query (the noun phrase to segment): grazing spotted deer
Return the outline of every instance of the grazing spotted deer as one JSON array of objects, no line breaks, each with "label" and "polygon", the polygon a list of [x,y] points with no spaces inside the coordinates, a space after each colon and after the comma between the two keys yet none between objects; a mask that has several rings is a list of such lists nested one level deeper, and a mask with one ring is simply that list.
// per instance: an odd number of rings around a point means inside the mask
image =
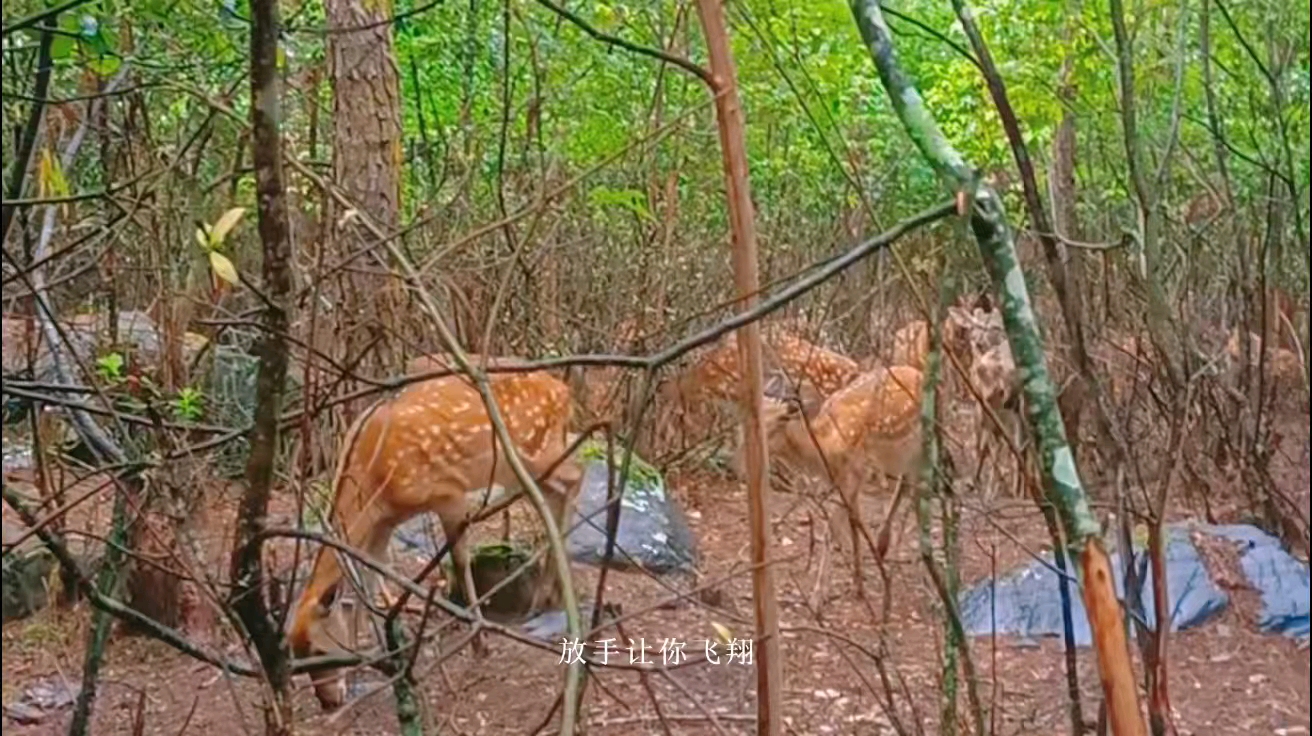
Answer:
[{"label": "grazing spotted deer", "polygon": [[832,479],[842,497],[844,509],[839,517],[847,519],[853,556],[854,582],[858,596],[865,597],[859,540],[864,536],[859,493],[873,479],[882,486],[885,478],[897,479],[898,484],[875,549],[881,557],[887,552],[890,524],[906,487],[914,486],[923,456],[920,410],[923,377],[920,370],[909,366],[877,367],[830,396],[810,421],[793,404],[771,400],[766,403],[766,426],[771,458],[780,458],[814,479]]},{"label": "grazing spotted deer", "polygon": [[[450,545],[457,581],[467,601],[476,601],[463,532],[468,518],[466,494],[497,484],[509,490],[522,487],[491,424],[482,396],[464,377],[452,375],[413,384],[393,396],[377,400],[355,420],[344,439],[332,485],[335,495],[330,518],[348,545],[382,561],[395,527],[420,513],[436,512]],[[510,437],[529,474],[538,478],[564,454],[572,408],[567,385],[542,372],[492,375],[489,383]],[[325,545],[317,555],[310,580],[295,607],[288,635],[294,655],[301,658],[341,651],[354,644],[340,603],[344,576],[337,551]],[[564,529],[582,474],[573,458],[565,458],[541,485],[558,527]],[[346,692],[342,668],[329,667],[311,673],[319,701],[326,711],[342,706]],[[535,610],[559,592],[551,555],[533,600]],[[372,599],[377,587],[376,575],[365,573],[366,593]],[[483,652],[483,645],[476,635],[476,647]],[[356,604],[357,613],[368,609]]]},{"label": "grazing spotted deer", "polygon": [[[766,395],[778,398],[791,396],[799,399],[806,414],[813,415],[824,399],[852,381],[858,374],[857,363],[848,357],[809,342],[789,332],[777,330],[763,337],[762,355],[766,377]],[[704,354],[675,382],[669,384],[667,390],[676,392],[684,407],[701,408],[715,407],[731,418],[740,416],[739,391],[743,381],[735,334],[730,334],[726,339]],[[745,455],[740,426],[735,426],[735,442],[730,462],[732,471],[740,478],[745,477]],[[693,412],[685,410],[681,415],[686,422]]]}]

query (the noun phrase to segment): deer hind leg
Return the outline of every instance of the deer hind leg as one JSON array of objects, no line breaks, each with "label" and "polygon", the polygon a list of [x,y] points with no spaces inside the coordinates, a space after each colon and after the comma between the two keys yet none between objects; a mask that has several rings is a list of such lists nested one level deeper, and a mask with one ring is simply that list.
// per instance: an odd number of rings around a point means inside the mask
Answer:
[{"label": "deer hind leg", "polygon": [[858,598],[865,599],[864,580],[861,547],[865,531],[860,495],[865,474],[854,466],[839,473],[839,489],[843,515],[848,520],[846,533],[852,556],[854,589]]},{"label": "deer hind leg", "polygon": [[[382,575],[370,568],[357,562],[354,566],[358,570],[361,584],[361,601],[368,601],[367,605],[362,602],[354,607],[356,615],[356,627],[354,636],[357,642],[361,634],[368,629],[363,625],[368,623],[379,647],[385,647],[384,632],[376,625],[380,622],[373,612],[374,607],[386,612],[394,603],[384,584]],[[363,551],[374,561],[391,568],[394,562],[390,544],[394,526],[381,523],[363,543]]]},{"label": "deer hind leg", "polygon": [[742,427],[741,421],[735,421],[731,453],[729,459],[729,469],[735,479],[745,481],[747,478],[746,445],[745,436]]},{"label": "deer hind leg", "polygon": [[473,613],[475,630],[471,643],[474,655],[480,659],[489,653],[481,632],[482,615],[481,608],[477,603],[479,595],[474,584],[467,538],[468,529],[465,499],[463,494],[456,494],[451,497],[442,499],[434,509],[442,525],[445,538],[451,554],[453,575],[451,583],[452,590],[459,589],[463,594],[466,607]]},{"label": "deer hind leg", "polygon": [[[898,509],[904,497],[913,484],[907,481],[906,477],[897,477],[895,491],[892,497],[889,508],[880,529],[876,542],[876,553],[878,561],[882,564],[890,546],[891,533]],[[881,486],[886,480],[881,479]]]}]

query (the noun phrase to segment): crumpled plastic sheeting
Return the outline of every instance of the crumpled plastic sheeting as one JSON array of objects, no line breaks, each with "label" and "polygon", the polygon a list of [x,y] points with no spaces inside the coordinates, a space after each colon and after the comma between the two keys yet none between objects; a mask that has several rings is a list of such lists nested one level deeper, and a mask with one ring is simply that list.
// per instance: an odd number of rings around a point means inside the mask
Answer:
[{"label": "crumpled plastic sheeting", "polygon": [[[1193,530],[1239,544],[1240,566],[1249,584],[1261,594],[1262,608],[1258,625],[1259,630],[1303,639],[1309,636],[1309,566],[1291,557],[1274,537],[1250,525],[1190,525],[1168,527],[1167,559],[1168,587],[1172,632],[1201,626],[1229,605],[1229,596],[1212,581],[1188,533]],[[964,592],[959,601],[966,633],[977,636],[996,634],[1029,637],[1062,635],[1062,610],[1056,568],[1050,555],[996,581],[985,580]],[[1074,638],[1077,646],[1091,646],[1091,633],[1080,593],[1071,569],[1070,597]],[[1148,628],[1157,626],[1152,602],[1152,574],[1142,548],[1134,556],[1143,582],[1141,598]],[[1124,599],[1123,565],[1117,552],[1111,558],[1118,598]]]},{"label": "crumpled plastic sheeting", "polygon": [[1202,527],[1203,531],[1227,538],[1245,545],[1242,551],[1240,563],[1245,576],[1253,587],[1260,592],[1263,606],[1258,623],[1260,631],[1270,633],[1278,633],[1297,638],[1309,638],[1309,600],[1310,594],[1308,565],[1295,559],[1284,550],[1277,538],[1249,525]]},{"label": "crumpled plastic sheeting", "polygon": [[[634,571],[641,568],[654,574],[689,573],[695,570],[698,555],[695,537],[682,510],[658,474],[630,472],[620,503],[622,507],[610,569],[622,571]],[[571,523],[574,528],[566,540],[567,552],[574,562],[600,567],[604,560],[606,537],[607,467],[604,459],[586,459],[583,479]],[[433,522],[430,514],[422,514],[399,526],[393,536],[393,548],[431,558],[440,548],[440,526],[436,535],[430,533]],[[500,495],[494,491],[488,497],[495,500]]]},{"label": "crumpled plastic sheeting", "polygon": [[[685,573],[694,571],[697,560],[696,540],[678,503],[669,493],[662,478],[631,472],[625,484],[611,565],[612,569],[632,571],[639,566],[654,574]],[[603,458],[588,462],[576,504],[573,523],[577,524],[567,540],[568,553],[574,561],[599,567],[603,563],[606,541],[607,466]]]}]

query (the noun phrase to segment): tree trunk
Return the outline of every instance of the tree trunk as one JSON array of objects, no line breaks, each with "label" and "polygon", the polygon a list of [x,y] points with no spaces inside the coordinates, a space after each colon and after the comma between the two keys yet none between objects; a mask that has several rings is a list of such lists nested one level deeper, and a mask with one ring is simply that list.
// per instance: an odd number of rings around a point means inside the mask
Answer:
[{"label": "tree trunk", "polygon": [[954,185],[960,214],[970,218],[970,226],[996,289],[1000,292],[1005,329],[1020,374],[1030,422],[1037,442],[1048,501],[1058,509],[1070,546],[1078,553],[1084,601],[1092,630],[1100,678],[1108,703],[1109,719],[1115,736],[1141,736],[1145,732],[1131,663],[1107,553],[1103,545],[1101,525],[1092,510],[1069,447],[1026,282],[1020,270],[1011,229],[996,191],[980,184],[973,170],[947,139],[895,55],[891,34],[877,0],[852,0],[854,18],[893,107],[915,146],[936,172]]},{"label": "tree trunk", "polygon": [[[746,453],[755,630],[757,689],[757,735],[776,736],[782,731],[782,678],[777,603],[770,557],[768,458],[762,421],[763,377],[759,324],[751,322],[739,329],[737,344],[744,377],[741,388],[742,428]],[[759,283],[753,207],[748,175],[743,113],[736,86],[736,72],[721,0],[699,0],[698,9],[707,43],[714,82],[712,92],[717,94],[715,107],[725,175],[731,229],[735,283],[745,309],[756,307]]]},{"label": "tree trunk", "polygon": [[286,640],[271,614],[264,578],[261,531],[266,527],[278,444],[278,420],[287,369],[288,302],[291,284],[289,221],[286,207],[280,129],[280,90],[277,57],[280,21],[277,0],[251,0],[251,78],[253,153],[258,209],[258,227],[263,249],[262,290],[265,297],[264,331],[256,348],[260,359],[257,377],[257,395],[246,472],[246,486],[239,508],[230,571],[232,586],[229,601],[258,655],[270,688],[265,710],[266,733],[279,736],[293,732],[290,692],[290,659]]},{"label": "tree trunk", "polygon": [[[393,46],[392,25],[393,3],[388,0],[327,0],[328,52],[334,99],[332,123],[334,182],[354,205],[389,236],[396,231],[400,217],[402,142],[399,73]],[[357,272],[343,281],[342,319],[347,332],[339,348],[353,358],[382,333],[383,326],[408,324],[399,310],[404,296],[399,278],[365,275]],[[328,224],[340,257],[370,246],[374,241],[356,221],[342,223],[348,212],[329,212]],[[361,365],[399,365],[399,355],[390,355],[386,338],[382,339],[378,361],[366,358]],[[381,256],[373,260],[376,267],[387,260]]]}]

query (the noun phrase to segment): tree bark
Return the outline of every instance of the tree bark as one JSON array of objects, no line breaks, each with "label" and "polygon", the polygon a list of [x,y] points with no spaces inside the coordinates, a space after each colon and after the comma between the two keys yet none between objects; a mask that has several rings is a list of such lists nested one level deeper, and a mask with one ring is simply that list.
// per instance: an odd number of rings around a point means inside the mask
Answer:
[{"label": "tree bark", "polygon": [[[332,121],[334,181],[354,206],[364,211],[388,236],[395,232],[399,223],[401,195],[402,130],[398,65],[394,52],[391,17],[394,9],[391,0],[327,0],[328,52],[334,100]],[[400,310],[404,296],[399,278],[355,274],[343,285],[345,318],[353,324],[340,348],[353,357],[385,326],[408,324]],[[353,253],[372,244],[367,232],[358,226],[358,219],[339,227],[346,213],[338,210],[327,219],[341,254]],[[388,340],[381,341],[381,364],[400,362],[388,353]],[[376,260],[386,263],[387,259],[380,256]],[[376,362],[366,359],[364,365]]]},{"label": "tree bark", "polygon": [[265,710],[267,734],[292,734],[293,726],[290,693],[290,660],[285,637],[271,615],[265,593],[261,532],[266,525],[278,444],[278,421],[287,370],[287,307],[291,286],[289,222],[284,193],[280,115],[280,90],[277,57],[280,19],[277,0],[251,0],[251,108],[259,232],[263,249],[264,330],[256,349],[260,359],[257,377],[257,394],[246,472],[246,487],[239,507],[230,573],[232,585],[229,601],[257,652],[270,688]]},{"label": "tree bark", "polygon": [[[742,424],[747,464],[748,515],[750,528],[755,629],[754,651],[757,680],[757,733],[762,736],[776,736],[781,733],[782,675],[777,603],[772,568],[768,563],[770,554],[768,458],[762,418],[763,382],[760,329],[753,321],[738,329],[737,345],[745,379],[741,387]],[[698,0],[698,9],[708,48],[726,185],[732,237],[735,282],[745,310],[756,306],[759,281],[754,216],[748,172],[743,113],[736,86],[736,71],[721,0]]]}]

